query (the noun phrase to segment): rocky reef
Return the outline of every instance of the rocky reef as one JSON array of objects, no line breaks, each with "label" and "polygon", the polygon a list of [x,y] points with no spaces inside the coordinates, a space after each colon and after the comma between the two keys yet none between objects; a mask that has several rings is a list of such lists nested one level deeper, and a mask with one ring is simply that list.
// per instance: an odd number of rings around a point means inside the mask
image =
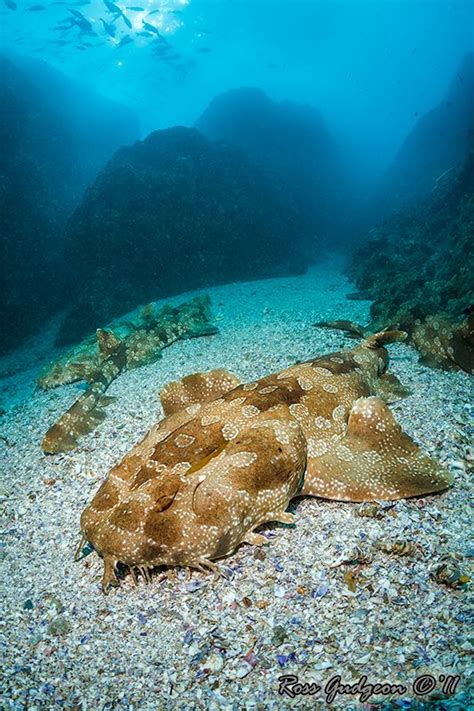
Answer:
[{"label": "rocky reef", "polygon": [[415,125],[407,136],[394,159],[381,179],[372,203],[373,214],[379,219],[386,217],[390,212],[412,205],[430,195],[437,187],[444,174],[456,171],[456,167],[465,160],[469,150],[474,150],[474,53],[469,53],[464,58],[453,77],[441,102],[429,111],[417,118]]},{"label": "rocky reef", "polygon": [[474,242],[474,153],[471,153],[460,169],[451,171],[440,181],[431,195],[411,208],[407,208],[370,232],[367,241],[353,254],[347,272],[359,290],[351,298],[364,298],[372,300],[370,330],[378,330],[394,323],[407,332],[411,342],[420,352],[424,361],[430,365],[446,368],[459,368],[472,372],[474,365],[474,342],[472,306],[474,302]]},{"label": "rocky reef", "polygon": [[320,249],[322,244],[341,237],[353,206],[351,198],[353,187],[349,188],[349,167],[345,161],[343,152],[317,109],[312,106],[287,101],[275,102],[261,89],[253,87],[244,87],[225,92],[215,97],[196,122],[196,127],[211,140],[219,140],[241,147],[250,161],[255,163],[261,170],[284,186],[285,192],[295,200],[313,236],[313,250]]},{"label": "rocky reef", "polygon": [[273,182],[252,165],[238,149],[209,141],[195,129],[177,127],[151,133],[146,139],[118,151],[99,176],[70,220],[68,232],[68,254],[75,267],[70,286],[71,308],[59,334],[60,343],[76,341],[95,328],[141,303],[212,284],[271,276],[280,272],[299,272],[305,267],[305,248],[308,238],[297,205]]},{"label": "rocky reef", "polygon": [[0,249],[0,317],[1,327],[0,353],[15,346],[39,327],[54,311],[62,306],[63,290],[69,275],[68,265],[64,262],[62,246],[64,225],[71,212],[79,202],[86,185],[96,174],[117,147],[137,136],[138,126],[132,114],[70,81],[43,62],[0,55],[0,151],[2,158],[0,172],[0,210],[2,217],[2,237]]}]

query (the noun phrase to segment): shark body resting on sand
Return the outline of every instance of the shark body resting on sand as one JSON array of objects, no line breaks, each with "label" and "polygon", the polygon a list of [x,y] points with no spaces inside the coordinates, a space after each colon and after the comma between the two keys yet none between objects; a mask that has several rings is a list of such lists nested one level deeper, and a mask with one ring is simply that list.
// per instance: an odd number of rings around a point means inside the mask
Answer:
[{"label": "shark body resting on sand", "polygon": [[403,332],[393,331],[374,334],[353,350],[338,352],[290,367],[280,372],[247,384],[239,384],[238,378],[223,370],[193,375],[167,385],[160,394],[165,416],[123,460],[113,469],[81,516],[81,532],[104,559],[103,589],[116,582],[115,568],[118,561],[129,567],[135,579],[135,568],[148,580],[150,569],[156,566],[183,566],[200,570],[216,569],[215,560],[230,554],[243,542],[261,546],[267,540],[254,530],[268,521],[293,522],[294,516],[285,510],[294,496],[307,495],[342,501],[391,500],[442,491],[451,484],[450,474],[435,460],[423,454],[411,438],[400,429],[386,403],[407,394],[397,377],[387,374],[388,354],[383,344],[405,338]]}]

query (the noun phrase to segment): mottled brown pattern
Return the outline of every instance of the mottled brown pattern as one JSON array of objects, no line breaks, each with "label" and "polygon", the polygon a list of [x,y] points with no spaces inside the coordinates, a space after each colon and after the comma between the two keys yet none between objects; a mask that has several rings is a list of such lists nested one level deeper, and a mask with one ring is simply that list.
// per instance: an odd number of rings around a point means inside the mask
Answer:
[{"label": "mottled brown pattern", "polygon": [[221,370],[189,376],[164,388],[164,402],[168,415],[110,473],[107,481],[80,517],[83,534],[104,558],[104,590],[115,581],[114,567],[118,561],[141,571],[147,580],[151,567],[180,565],[201,570],[215,567],[213,560],[230,554],[244,541],[258,546],[267,541],[254,530],[267,521],[293,522],[293,516],[285,511],[292,497],[302,494],[352,501],[399,498],[440,491],[452,483],[449,474],[440,464],[421,453],[417,445],[400,429],[380,394],[388,401],[405,394],[399,380],[385,373],[388,359],[384,344],[404,337],[400,332],[386,332],[372,336],[350,352],[336,353],[290,367],[282,372],[239,386],[235,377]]},{"label": "mottled brown pattern", "polygon": [[50,427],[42,442],[42,448],[45,453],[52,454],[73,450],[77,447],[79,437],[92,431],[106,418],[105,407],[113,400],[104,395],[109,386],[123,371],[153,362],[159,358],[163,349],[177,340],[216,333],[217,329],[208,322],[210,301],[208,297],[202,295],[175,308],[166,305],[155,315],[153,303],[144,307],[139,325],[131,323],[120,329],[121,338],[112,331],[97,329],[95,340],[89,339],[50,367],[38,380],[39,385],[46,389],[63,384],[85,379],[89,384],[87,391]]}]

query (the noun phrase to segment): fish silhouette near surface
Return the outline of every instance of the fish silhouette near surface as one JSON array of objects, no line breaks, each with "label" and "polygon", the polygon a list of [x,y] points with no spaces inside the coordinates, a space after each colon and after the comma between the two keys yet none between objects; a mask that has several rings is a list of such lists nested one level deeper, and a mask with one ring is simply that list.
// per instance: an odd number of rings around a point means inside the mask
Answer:
[{"label": "fish silhouette near surface", "polygon": [[384,344],[405,338],[401,331],[377,333],[352,350],[339,352],[289,367],[283,371],[244,385],[224,369],[193,375],[167,385],[160,395],[166,417],[149,431],[143,440],[112,470],[80,518],[83,539],[89,541],[104,559],[103,590],[116,583],[115,569],[118,561],[129,567],[134,577],[137,568],[148,581],[150,569],[157,566],[180,566],[202,570],[216,568],[215,560],[231,554],[243,542],[261,546],[267,540],[255,530],[269,521],[292,523],[295,516],[285,511],[293,496],[308,495],[343,501],[391,500],[441,491],[451,485],[451,476],[438,462],[424,454],[396,422],[386,403],[406,394],[398,379],[386,373],[388,357]]}]

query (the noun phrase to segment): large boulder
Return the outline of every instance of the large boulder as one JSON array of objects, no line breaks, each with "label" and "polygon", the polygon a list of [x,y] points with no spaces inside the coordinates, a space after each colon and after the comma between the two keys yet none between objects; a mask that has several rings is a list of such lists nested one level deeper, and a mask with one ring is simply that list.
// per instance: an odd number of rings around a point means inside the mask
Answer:
[{"label": "large boulder", "polygon": [[42,62],[0,56],[0,153],[2,157],[0,171],[0,207],[2,230],[0,253],[0,321],[2,325],[0,352],[15,346],[44,322],[62,303],[64,286],[68,278],[68,266],[62,259],[62,236],[66,221],[74,207],[78,204],[87,185],[118,146],[137,137],[138,127],[132,114],[74,84]]},{"label": "large boulder", "polygon": [[77,340],[88,332],[138,304],[192,289],[219,283],[265,277],[304,269],[307,239],[298,209],[289,196],[251,164],[237,148],[208,141],[197,129],[177,127],[151,133],[145,140],[119,150],[99,176],[70,220],[68,232],[69,258],[75,265],[74,277],[70,284],[72,306],[59,335],[61,343]]},{"label": "large boulder", "polygon": [[261,89],[249,87],[231,90],[215,97],[196,122],[196,127],[212,140],[221,140],[242,148],[249,159],[259,166],[261,170],[284,186],[287,193],[292,195],[314,236],[313,244],[320,247],[323,242],[331,242],[340,237],[346,226],[346,220],[351,208],[349,197],[349,180],[342,151],[328,129],[321,115],[314,107],[286,101],[278,103],[272,100]]}]

